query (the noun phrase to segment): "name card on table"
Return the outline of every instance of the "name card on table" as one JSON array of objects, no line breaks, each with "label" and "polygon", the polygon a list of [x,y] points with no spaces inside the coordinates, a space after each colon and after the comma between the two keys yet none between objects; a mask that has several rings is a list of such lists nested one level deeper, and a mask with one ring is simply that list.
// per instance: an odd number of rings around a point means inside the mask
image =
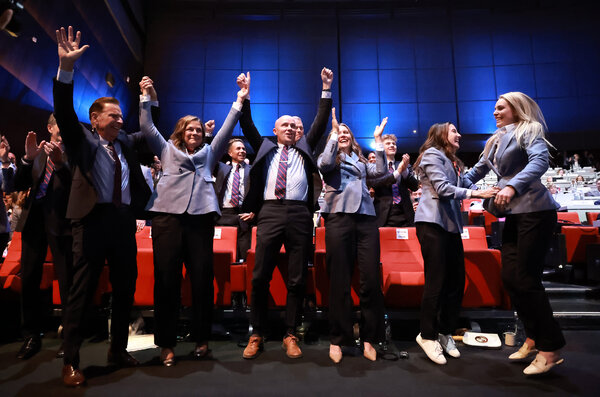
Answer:
[{"label": "name card on table", "polygon": [[396,239],[404,240],[408,240],[408,229],[404,228],[396,228]]}]

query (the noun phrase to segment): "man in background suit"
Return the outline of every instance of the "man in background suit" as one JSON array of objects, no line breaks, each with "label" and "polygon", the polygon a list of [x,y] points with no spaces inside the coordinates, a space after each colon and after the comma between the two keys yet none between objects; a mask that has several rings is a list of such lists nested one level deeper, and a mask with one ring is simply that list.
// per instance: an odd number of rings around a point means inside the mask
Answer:
[{"label": "man in background suit", "polygon": [[[68,298],[72,260],[72,239],[70,222],[65,217],[71,183],[71,172],[64,153],[59,129],[53,114],[48,118],[47,129],[50,134],[50,142],[43,141],[37,144],[36,132],[28,132],[25,144],[25,154],[15,176],[15,190],[20,191],[31,190],[25,203],[15,231],[22,232],[21,269],[22,289],[21,298],[22,320],[22,332],[26,340],[16,356],[21,359],[28,359],[37,353],[41,347],[42,300],[40,294],[40,285],[46,254],[49,246],[52,254],[54,272],[58,281],[61,301],[64,306]],[[57,357],[62,357],[64,353],[61,345],[57,353]]]},{"label": "man in background suit", "polygon": [[[255,358],[263,348],[263,338],[267,328],[269,286],[282,242],[289,256],[285,326],[287,330],[282,345],[289,358],[301,358],[302,354],[295,332],[306,288],[305,282],[308,258],[311,246],[313,224],[312,217],[321,186],[314,186],[313,175],[318,172],[313,153],[326,128],[332,105],[331,94],[332,72],[326,68],[321,71],[322,91],[318,112],[308,134],[296,141],[298,130],[295,120],[292,116],[282,116],[276,121],[273,131],[277,137],[277,143],[261,137],[252,120],[249,100],[244,101],[240,123],[242,130],[257,155],[250,171],[250,190],[244,201],[244,208],[257,214],[257,232],[256,259],[252,282],[251,321],[254,331],[242,356],[247,359]],[[238,79],[238,84],[247,84],[250,76],[241,75]]]},{"label": "man in background suit", "polygon": [[249,190],[250,185],[249,180],[250,165],[246,161],[246,149],[243,141],[239,138],[232,138],[229,142],[228,151],[231,161],[227,163],[219,162],[217,171],[215,187],[221,210],[221,215],[216,224],[220,226],[234,226],[238,228],[237,239],[237,259],[246,259],[246,255],[251,243],[251,222],[254,217],[254,213],[250,213],[242,212],[242,205],[245,197]]},{"label": "man in background suit", "polygon": [[368,186],[374,188],[375,193],[374,200],[374,204],[377,216],[377,223],[378,227],[401,227],[414,226],[414,211],[409,190],[416,191],[418,188],[418,181],[414,176],[409,163],[410,159],[409,154],[403,154],[401,162],[395,161],[395,157],[397,150],[396,142],[397,140],[396,135],[388,134],[382,137],[386,156],[386,164],[389,172],[381,177],[368,179]]},{"label": "man in background suit", "polygon": [[[10,152],[10,146],[5,136],[0,136],[0,160],[2,163],[2,171],[0,177],[0,197],[4,197],[4,193],[11,193],[13,189],[15,170],[15,164],[11,162],[9,158]],[[10,238],[10,233],[11,229],[4,200],[0,200],[0,253],[3,253],[7,246]]]},{"label": "man in background suit", "polygon": [[150,196],[150,190],[144,179],[135,149],[145,142],[140,134],[127,134],[121,130],[123,123],[122,113],[117,99],[106,97],[97,99],[92,105],[89,112],[92,131],[80,124],[73,107],[73,68],[76,61],[89,46],[79,47],[81,36],[80,31],[74,36],[70,25],[67,33],[64,28],[56,32],[60,64],[54,87],[55,116],[62,135],[68,158],[74,168],[72,184],[66,216],[73,221],[73,282],[68,298],[64,320],[64,366],[62,371],[63,383],[67,386],[78,386],[85,383],[85,378],[79,367],[79,349],[83,340],[82,329],[85,314],[91,303],[104,264],[108,263],[112,288],[111,342],[107,358],[109,363],[121,366],[134,366],[140,363],[127,352],[129,316],[133,301],[137,273],[135,232],[136,228],[136,215],[141,218],[145,206]]}]

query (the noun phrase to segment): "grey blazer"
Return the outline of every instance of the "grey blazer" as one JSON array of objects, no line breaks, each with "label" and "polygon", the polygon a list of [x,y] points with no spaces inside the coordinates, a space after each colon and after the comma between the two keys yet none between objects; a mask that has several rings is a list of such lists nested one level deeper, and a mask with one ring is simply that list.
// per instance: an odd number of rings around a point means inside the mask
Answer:
[{"label": "grey blazer", "polygon": [[151,114],[151,107],[149,102],[140,102],[140,127],[151,149],[161,160],[163,167],[163,175],[159,181],[147,205],[146,209],[150,211],[177,214],[187,213],[194,215],[215,212],[221,214],[214,186],[214,179],[212,173],[219,159],[223,156],[234,127],[242,113],[232,107],[223,125],[210,144],[203,145],[194,154],[190,155],[176,147],[171,140],[166,141],[157,129],[152,121]]},{"label": "grey blazer", "polygon": [[[548,158],[549,156],[546,142],[541,137],[535,140],[525,149],[520,146],[514,136],[514,125],[505,126],[507,131],[501,138],[495,154],[499,176],[498,187],[502,188],[509,185],[516,189],[516,194],[506,207],[505,213],[510,214],[524,213],[558,209],[560,205],[553,199],[551,194],[541,181],[541,177],[545,173],[549,166]],[[471,183],[475,183],[484,177],[493,167],[493,149],[487,157],[482,156],[478,163],[465,175],[465,179]]]},{"label": "grey blazer", "polygon": [[467,194],[467,187],[472,185],[458,175],[451,160],[446,156],[444,152],[432,147],[424,152],[419,166],[422,171],[420,179],[422,187],[422,195],[415,216],[415,222],[421,222],[436,223],[450,233],[462,233],[462,218],[460,206],[460,200],[465,199]]},{"label": "grey blazer", "polygon": [[360,161],[358,156],[352,152],[350,156],[344,155],[340,164],[335,164],[338,151],[338,139],[329,139],[322,154],[318,157],[317,165],[323,176],[325,187],[324,203],[321,207],[321,213],[354,213],[375,216],[375,209],[366,184],[367,177],[377,177],[386,173],[384,150],[378,150],[376,164],[364,163]]}]

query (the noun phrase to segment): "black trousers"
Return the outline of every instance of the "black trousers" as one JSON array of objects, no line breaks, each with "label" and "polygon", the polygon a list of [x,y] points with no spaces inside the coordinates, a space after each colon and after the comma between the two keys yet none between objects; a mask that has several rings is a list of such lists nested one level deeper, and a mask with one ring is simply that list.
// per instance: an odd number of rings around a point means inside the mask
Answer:
[{"label": "black trousers", "polygon": [[326,215],[326,260],[330,283],[329,308],[330,334],[330,342],[335,345],[354,345],[353,328],[353,304],[351,294],[351,283],[355,261],[358,265],[360,284],[359,292],[361,313],[360,330],[360,336],[362,340],[371,343],[381,342],[385,339],[384,318],[384,301],[380,283],[379,254],[379,233],[376,223],[376,217],[356,214],[334,213]]},{"label": "black trousers", "polygon": [[164,348],[173,348],[176,344],[176,328],[180,310],[181,294],[182,266],[184,263],[191,282],[192,302],[192,339],[197,343],[204,343],[210,339],[214,299],[213,246],[214,224],[214,213],[199,215],[162,213],[153,218],[152,233],[154,256],[154,272],[155,282],[154,289],[155,319],[155,344]]},{"label": "black trousers", "polygon": [[255,263],[252,280],[251,323],[256,334],[264,335],[267,325],[268,316],[269,290],[270,283],[281,245],[284,244],[288,257],[288,267],[287,296],[285,322],[288,332],[293,332],[298,322],[306,289],[306,278],[308,258],[312,242],[312,215],[305,204],[298,202],[274,201],[265,201],[258,215],[257,226],[257,237]]},{"label": "black trousers", "polygon": [[422,339],[437,340],[440,333],[445,335],[453,333],[456,328],[459,317],[464,291],[465,280],[464,253],[461,235],[457,233],[450,233],[435,223],[417,222],[416,227],[417,236],[421,246],[421,250],[424,261],[425,284],[421,306],[420,323],[420,330]]},{"label": "black trousers", "polygon": [[[61,301],[64,308],[68,298],[71,284],[73,256],[72,251],[73,240],[69,230],[61,235],[56,235],[54,231],[58,227],[50,227],[49,222],[54,221],[45,210],[41,200],[36,200],[31,206],[26,223],[21,235],[22,244],[21,259],[21,272],[22,288],[21,299],[22,321],[22,332],[24,337],[39,336],[42,327],[43,313],[43,305],[41,299],[40,286],[48,245],[52,254],[54,272],[58,282]],[[63,309],[63,320],[65,311]]]},{"label": "black trousers", "polygon": [[237,259],[246,259],[247,253],[251,245],[251,232],[252,226],[250,222],[242,221],[239,216],[239,208],[221,208],[222,216],[217,220],[216,225],[223,226],[233,226],[237,227]]},{"label": "black trousers", "polygon": [[404,212],[404,208],[402,203],[400,204],[391,204],[387,219],[383,227],[407,227],[414,226]]},{"label": "black trousers", "polygon": [[526,335],[535,341],[536,348],[543,351],[555,351],[565,346],[565,340],[558,324],[554,318],[552,309],[542,283],[542,278],[545,256],[549,248],[549,244],[557,222],[557,216],[555,210],[507,215],[502,238],[502,280],[516,311],[524,326]]},{"label": "black trousers", "polygon": [[97,204],[86,217],[72,222],[73,242],[73,279],[64,317],[64,363],[77,367],[79,363],[79,350],[83,340],[82,326],[96,290],[99,278],[105,263],[109,266],[112,290],[111,347],[112,351],[121,351],[127,349],[129,318],[135,291],[137,275],[137,264],[136,260],[137,250],[135,235],[136,231],[136,219],[128,206],[116,208],[113,204]]}]

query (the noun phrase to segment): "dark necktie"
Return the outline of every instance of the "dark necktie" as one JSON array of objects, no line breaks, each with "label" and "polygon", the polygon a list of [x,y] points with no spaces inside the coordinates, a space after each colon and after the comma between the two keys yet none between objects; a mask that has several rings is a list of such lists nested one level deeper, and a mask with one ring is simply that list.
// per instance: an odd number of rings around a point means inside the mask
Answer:
[{"label": "dark necktie", "polygon": [[109,142],[108,147],[111,153],[112,157],[115,162],[115,169],[113,189],[113,194],[112,201],[115,206],[120,207],[122,202],[121,197],[122,192],[121,191],[121,176],[122,168],[121,163],[115,148],[112,142]]},{"label": "dark necktie", "polygon": [[44,197],[46,194],[49,183],[53,172],[55,167],[50,157],[48,157],[47,160],[44,177],[40,185],[37,193],[35,198],[38,199]]},{"label": "dark necktie", "polygon": [[[393,204],[399,204],[401,201],[401,197],[399,192],[399,188],[397,183],[394,183],[392,186],[393,200]],[[392,174],[394,173],[394,163],[390,161],[389,164],[389,169]]]},{"label": "dark necktie", "polygon": [[239,173],[240,166],[241,165],[237,164],[233,175],[233,179],[231,193],[230,203],[233,207],[237,207],[239,206],[240,196],[240,192],[239,188],[240,184],[240,171]]},{"label": "dark necktie", "polygon": [[286,186],[288,154],[288,147],[284,146],[281,152],[276,182],[275,187],[275,197],[278,199],[284,199],[286,192]]}]

